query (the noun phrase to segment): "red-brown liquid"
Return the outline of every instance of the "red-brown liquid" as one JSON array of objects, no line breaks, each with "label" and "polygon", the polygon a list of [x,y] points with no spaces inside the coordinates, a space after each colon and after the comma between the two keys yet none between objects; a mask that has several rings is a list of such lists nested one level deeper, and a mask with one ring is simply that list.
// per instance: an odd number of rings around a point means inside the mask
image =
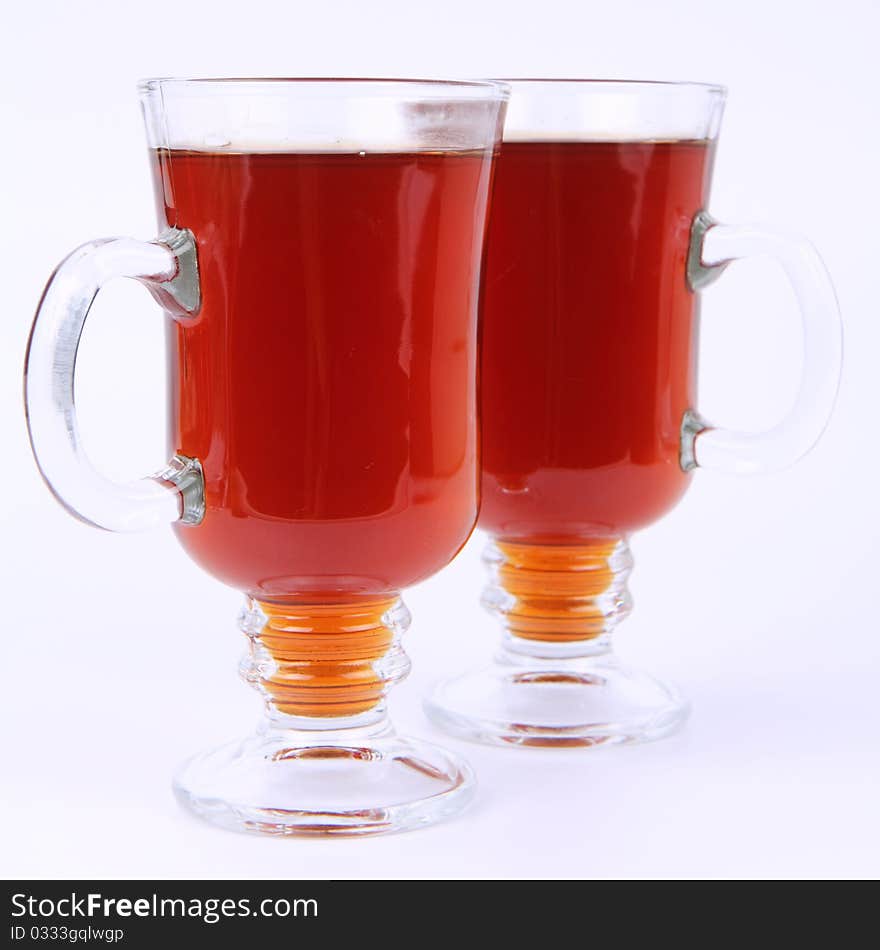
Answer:
[{"label": "red-brown liquid", "polygon": [[260,597],[308,596],[327,601],[338,595],[386,593],[419,581],[447,564],[469,535],[477,514],[476,351],[477,306],[490,157],[483,153],[344,154],[232,154],[158,151],[154,159],[160,215],[168,224],[193,231],[198,245],[202,306],[196,321],[172,329],[172,438],[175,450],[201,460],[206,477],[207,513],[200,527],[178,529],[187,553],[219,580]]},{"label": "red-brown liquid", "polygon": [[689,482],[679,463],[681,417],[695,400],[696,302],[686,283],[686,260],[692,219],[707,199],[712,150],[708,142],[505,143],[496,168],[483,303],[482,405],[482,505],[479,526],[497,537],[550,543],[624,534],[653,522],[674,506]]}]

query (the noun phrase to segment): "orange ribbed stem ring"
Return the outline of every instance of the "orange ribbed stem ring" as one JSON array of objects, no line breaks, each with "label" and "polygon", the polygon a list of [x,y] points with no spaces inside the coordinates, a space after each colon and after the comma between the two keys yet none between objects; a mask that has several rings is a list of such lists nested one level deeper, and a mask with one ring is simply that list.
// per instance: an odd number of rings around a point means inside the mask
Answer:
[{"label": "orange ribbed stem ring", "polygon": [[619,552],[627,550],[619,538],[605,538],[574,544],[540,544],[506,541],[495,541],[487,557],[493,577],[488,599],[493,608],[503,614],[506,627],[511,634],[523,639],[550,642],[569,642],[594,639],[609,631],[611,621],[627,611],[629,602],[625,584],[629,571],[628,553],[622,559]]},{"label": "orange ribbed stem ring", "polygon": [[390,684],[401,677],[378,670],[376,664],[396,648],[394,627],[388,622],[388,616],[399,602],[397,598],[384,598],[366,602],[323,604],[256,602],[255,606],[265,615],[265,624],[252,638],[252,660],[247,678],[257,683],[273,707],[286,715],[308,717],[350,717],[368,711],[380,702]]}]

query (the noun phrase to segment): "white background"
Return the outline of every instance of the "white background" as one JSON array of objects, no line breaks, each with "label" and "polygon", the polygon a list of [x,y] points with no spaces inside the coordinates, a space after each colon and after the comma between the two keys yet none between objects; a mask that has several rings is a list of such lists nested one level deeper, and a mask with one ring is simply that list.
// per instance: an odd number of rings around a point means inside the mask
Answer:
[{"label": "white background", "polygon": [[[597,2],[590,0],[395,2],[95,2],[43,2],[8,6],[0,39],[0,268],[3,290],[0,361],[0,582],[3,591],[0,702],[1,873],[8,877],[389,877],[875,876],[880,870],[878,727],[880,723],[880,512],[878,428],[880,369],[876,221],[880,219],[877,43],[880,6],[871,0]],[[655,745],[602,751],[516,752],[447,741],[470,758],[482,783],[477,803],[459,819],[421,832],[367,840],[262,840],[215,830],[180,813],[169,792],[169,774],[181,757],[252,728],[259,702],[235,676],[243,639],[234,626],[240,596],[200,573],[166,532],[128,537],[93,531],[68,518],[44,490],[29,456],[20,398],[20,370],[31,315],[50,270],[73,246],[100,235],[156,233],[135,81],[146,75],[281,75],[559,76],[704,80],[730,86],[710,208],[721,220],[770,222],[812,236],[835,278],[846,325],[845,373],[836,415],[822,444],[799,467],[754,481],[702,474],[675,513],[635,538],[634,613],[617,635],[623,657],[677,681],[694,702],[694,715],[682,734]],[[79,376],[82,425],[94,458],[112,474],[131,476],[157,468],[165,454],[161,318],[144,290],[127,284],[104,292],[85,337]],[[704,299],[700,408],[709,418],[742,426],[769,426],[789,405],[799,368],[796,313],[783,280],[769,265],[734,265]],[[406,641],[415,671],[390,699],[399,730],[439,738],[420,712],[420,698],[437,678],[488,658],[497,632],[476,605],[482,580],[478,536],[450,568],[406,597],[416,619]]]}]

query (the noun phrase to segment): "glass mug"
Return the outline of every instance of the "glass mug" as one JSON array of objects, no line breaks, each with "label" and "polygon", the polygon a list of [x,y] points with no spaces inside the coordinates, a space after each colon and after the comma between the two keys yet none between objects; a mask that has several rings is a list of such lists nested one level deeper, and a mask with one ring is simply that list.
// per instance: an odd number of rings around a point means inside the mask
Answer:
[{"label": "glass mug", "polygon": [[[34,455],[51,490],[72,514],[101,528],[126,531],[170,523],[187,553],[213,577],[247,594],[239,624],[251,643],[241,673],[265,698],[266,716],[256,735],[194,758],[175,777],[174,788],[184,805],[218,825],[270,834],[378,833],[430,823],[458,811],[472,797],[473,776],[463,761],[433,746],[394,735],[383,696],[410,668],[399,642],[410,617],[397,592],[445,567],[469,537],[478,513],[477,312],[490,181],[507,95],[503,83],[472,82],[161,79],[140,84],[161,233],[148,243],[123,238],[87,243],[64,261],[46,287],[34,324],[26,363],[26,403]],[[76,348],[92,301],[105,281],[128,276],[146,285],[168,313],[173,459],[162,472],[132,484],[113,484],[91,468],[78,434],[73,392]]]},{"label": "glass mug", "polygon": [[[440,684],[425,706],[431,718],[451,733],[480,741],[527,746],[582,746],[657,738],[673,730],[686,716],[688,706],[675,690],[616,661],[610,635],[632,607],[626,584],[632,563],[626,538],[660,518],[679,502],[696,467],[746,473],[778,469],[798,459],[820,436],[834,404],[841,366],[841,325],[833,287],[815,250],[805,242],[760,228],[719,225],[706,212],[713,156],[725,96],[724,89],[706,84],[513,80],[494,186],[483,300],[481,383],[482,435],[482,499],[478,526],[491,537],[485,556],[490,579],[482,604],[501,619],[504,640],[492,666]],[[804,361],[799,396],[789,416],[766,433],[736,432],[709,424],[695,409],[698,314],[701,292],[731,260],[756,255],[773,258],[782,266],[796,295],[803,319]]]}]

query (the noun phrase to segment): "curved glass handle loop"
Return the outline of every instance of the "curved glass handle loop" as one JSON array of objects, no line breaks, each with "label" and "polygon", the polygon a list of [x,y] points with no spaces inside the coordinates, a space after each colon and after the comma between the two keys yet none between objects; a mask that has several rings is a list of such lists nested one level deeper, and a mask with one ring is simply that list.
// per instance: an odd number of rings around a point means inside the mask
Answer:
[{"label": "curved glass handle loop", "polygon": [[754,474],[779,470],[795,462],[811,449],[826,427],[834,405],[840,379],[842,356],[842,326],[837,300],[828,272],[814,247],[804,239],[753,226],[732,226],[719,224],[703,211],[693,221],[686,274],[691,289],[698,292],[714,280],[731,260],[755,256],[768,257],[780,263],[795,294],[802,318],[804,360],[798,394],[791,412],[772,429],[756,433],[731,430],[712,425],[691,409],[685,414],[681,429],[681,466],[686,470],[701,467],[732,473]]},{"label": "curved glass handle loop", "polygon": [[126,483],[110,481],[95,470],[84,451],[78,427],[74,395],[74,376],[77,351],[85,321],[99,289],[112,278],[128,277],[145,284],[175,319],[184,320],[197,314],[200,301],[196,244],[190,231],[169,229],[151,243],[125,238],[104,239],[83,245],[66,258],[50,278],[37,310],[28,345],[25,366],[25,402],[31,446],[42,475],[58,501],[78,519],[111,531],[135,531],[174,521],[194,526],[202,520],[205,508],[203,475],[200,461],[176,454],[164,469],[149,477]]}]

